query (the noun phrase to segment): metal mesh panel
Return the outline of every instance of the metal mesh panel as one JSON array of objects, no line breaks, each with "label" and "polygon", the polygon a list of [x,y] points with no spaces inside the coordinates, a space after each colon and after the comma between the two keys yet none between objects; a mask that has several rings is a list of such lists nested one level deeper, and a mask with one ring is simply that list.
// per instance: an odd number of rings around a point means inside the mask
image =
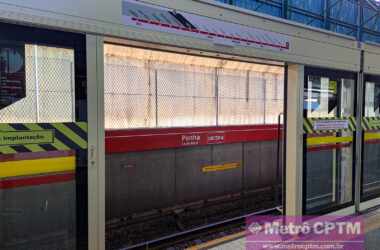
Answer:
[{"label": "metal mesh panel", "polygon": [[225,125],[258,124],[269,124],[276,123],[277,117],[283,110],[283,98],[281,93],[283,93],[283,79],[276,74],[246,71],[230,71],[222,70],[218,75],[220,95],[219,104],[219,125]]},{"label": "metal mesh panel", "polygon": [[213,59],[138,49],[113,45],[105,45],[105,129],[150,128],[159,127],[188,127],[226,125],[241,125],[277,123],[277,117],[283,110],[283,96],[284,86],[283,71],[279,67],[249,63]]},{"label": "metal mesh panel", "polygon": [[75,114],[74,73],[74,61],[73,50],[40,46],[26,45],[26,55],[25,59],[26,77],[26,97],[10,106],[0,110],[0,123],[22,123],[45,122],[69,122],[75,120]]},{"label": "metal mesh panel", "polygon": [[74,100],[74,81],[73,76],[74,66],[72,62],[63,59],[45,58],[39,58],[38,63],[38,72],[40,85],[39,88],[39,122],[66,122],[75,120],[74,113],[75,113]]},{"label": "metal mesh panel", "polygon": [[279,114],[283,112],[283,104],[284,86],[283,84],[284,80],[282,76],[275,75],[265,74],[265,124],[275,124],[278,122],[278,118]]},{"label": "metal mesh panel", "polygon": [[218,70],[218,78],[219,100],[219,115],[218,124],[223,125],[228,125],[249,124],[249,110],[249,103],[247,93],[247,72],[243,71],[239,71],[225,70]]},{"label": "metal mesh panel", "polygon": [[149,69],[149,65],[142,63],[108,61],[105,68],[105,127],[109,129],[156,127],[155,110],[156,101],[155,94],[155,84],[154,77]]},{"label": "metal mesh panel", "polygon": [[216,108],[215,85],[215,74],[213,69],[190,66],[174,65],[156,66],[157,82],[157,93],[158,99],[157,103],[158,115],[158,127],[206,126],[216,125]]},{"label": "metal mesh panel", "polygon": [[254,119],[253,119],[252,123],[257,124],[264,124],[265,122],[265,86],[266,82],[263,76],[263,73],[257,72],[249,72],[249,102],[252,103],[252,110],[250,111],[251,115]]}]

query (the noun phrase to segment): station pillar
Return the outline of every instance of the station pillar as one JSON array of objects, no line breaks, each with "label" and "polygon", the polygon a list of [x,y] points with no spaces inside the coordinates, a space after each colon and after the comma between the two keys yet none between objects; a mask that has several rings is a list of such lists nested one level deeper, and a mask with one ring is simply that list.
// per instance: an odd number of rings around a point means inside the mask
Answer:
[{"label": "station pillar", "polygon": [[302,198],[303,156],[303,111],[304,73],[304,65],[290,64],[287,67],[287,79],[286,102],[286,136],[285,134],[286,142],[286,155],[285,186],[284,214],[288,216],[297,216],[302,215]]}]

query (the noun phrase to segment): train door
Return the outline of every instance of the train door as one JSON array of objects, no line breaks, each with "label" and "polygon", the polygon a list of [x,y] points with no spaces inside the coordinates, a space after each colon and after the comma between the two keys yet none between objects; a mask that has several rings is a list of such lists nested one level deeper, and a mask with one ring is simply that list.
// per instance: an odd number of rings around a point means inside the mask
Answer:
[{"label": "train door", "polygon": [[304,95],[304,122],[303,127],[304,131],[303,184],[303,214],[319,214],[326,213],[349,207],[353,205],[354,195],[354,168],[355,132],[356,128],[355,119],[355,99],[356,80],[357,76],[356,73],[335,71],[325,69],[305,68]]},{"label": "train door", "polygon": [[380,136],[379,132],[380,128],[380,77],[372,75],[365,75],[364,80],[363,116],[362,123],[363,132],[362,157],[361,193],[361,202],[368,204],[361,209],[369,208],[371,201],[380,198],[380,145],[379,147]]},{"label": "train door", "polygon": [[0,42],[0,250],[39,249],[87,249],[88,242],[87,197],[87,124],[86,40],[84,35],[75,34],[7,24],[0,24],[1,37]]}]

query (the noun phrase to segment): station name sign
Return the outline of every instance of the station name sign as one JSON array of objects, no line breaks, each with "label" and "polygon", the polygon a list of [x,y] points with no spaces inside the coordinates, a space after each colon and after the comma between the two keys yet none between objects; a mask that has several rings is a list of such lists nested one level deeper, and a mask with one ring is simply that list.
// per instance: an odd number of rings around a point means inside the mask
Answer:
[{"label": "station name sign", "polygon": [[179,137],[181,137],[181,141],[180,145],[183,146],[191,146],[204,145],[221,144],[225,143],[226,137],[226,136],[225,132],[219,131],[221,132],[208,133],[204,133],[206,134],[200,133],[184,134]]},{"label": "station name sign", "polygon": [[124,0],[122,10],[124,24],[150,30],[177,34],[209,41],[216,45],[233,46],[239,46],[261,48],[279,51],[290,51],[290,37],[277,33],[238,24],[223,21],[198,15],[186,13],[181,11],[173,10],[139,2],[135,0]]}]

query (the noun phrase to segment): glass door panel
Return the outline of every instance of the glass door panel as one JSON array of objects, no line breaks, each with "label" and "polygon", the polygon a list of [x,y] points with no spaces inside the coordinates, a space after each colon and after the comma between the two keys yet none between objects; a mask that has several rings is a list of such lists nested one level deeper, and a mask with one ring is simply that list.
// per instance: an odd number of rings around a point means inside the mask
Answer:
[{"label": "glass door panel", "polygon": [[355,80],[354,75],[350,77],[325,70],[306,69],[304,92],[304,126],[305,132],[304,141],[304,213],[309,214],[321,213],[330,210],[352,203],[353,199],[353,146],[355,125],[353,117],[355,113]]},{"label": "glass door panel", "polygon": [[50,31],[5,24],[0,24],[0,30],[3,35],[0,42],[0,250],[37,249],[87,249],[87,114],[85,36],[68,33]]},{"label": "glass door panel", "polygon": [[376,76],[366,76],[365,79],[364,101],[363,136],[363,153],[362,192],[361,200],[364,201],[374,198],[380,197],[380,77]]}]

